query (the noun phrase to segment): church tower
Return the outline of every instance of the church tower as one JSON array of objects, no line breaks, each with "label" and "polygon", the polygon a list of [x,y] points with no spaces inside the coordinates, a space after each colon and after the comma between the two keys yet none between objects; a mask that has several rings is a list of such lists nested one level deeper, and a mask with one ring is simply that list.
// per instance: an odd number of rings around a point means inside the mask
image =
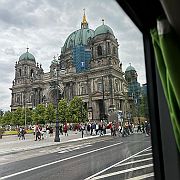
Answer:
[{"label": "church tower", "polygon": [[15,78],[13,82],[12,88],[9,89],[12,90],[11,106],[11,110],[15,110],[19,107],[25,107],[31,109],[37,105],[38,104],[42,102],[43,79],[43,75],[44,73],[42,67],[37,63],[36,65],[36,61],[34,56],[29,52],[29,48],[27,48],[27,51],[20,56],[18,62],[16,62],[15,67]]},{"label": "church tower", "polygon": [[100,66],[102,67],[103,66],[111,65],[114,67],[119,68],[120,66],[119,67],[118,49],[118,44],[117,40],[114,35],[113,31],[109,26],[104,23],[104,18],[102,21],[102,25],[96,28],[95,33],[95,35],[92,41],[91,41],[92,59],[90,63],[91,68],[96,68]]}]

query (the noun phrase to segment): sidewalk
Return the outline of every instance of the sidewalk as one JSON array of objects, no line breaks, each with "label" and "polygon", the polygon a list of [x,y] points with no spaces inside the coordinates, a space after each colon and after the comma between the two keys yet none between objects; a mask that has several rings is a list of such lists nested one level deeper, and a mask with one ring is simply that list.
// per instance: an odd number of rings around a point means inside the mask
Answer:
[{"label": "sidewalk", "polygon": [[[99,137],[99,135],[96,136],[86,135],[85,131],[84,133],[84,137],[82,138],[82,132],[68,131],[68,136],[62,135],[60,135],[60,142],[54,142],[54,138],[55,134],[51,137],[46,138],[46,137],[42,140],[38,141],[34,141],[34,135],[32,134],[26,134],[25,137],[27,139],[23,140],[19,140],[19,138],[15,135],[7,136],[3,136],[1,140],[0,138],[0,155],[3,155],[13,153],[20,152],[24,151],[38,148],[51,146],[69,142],[78,141],[93,138]],[[110,133],[108,132],[107,132],[108,134]]]}]

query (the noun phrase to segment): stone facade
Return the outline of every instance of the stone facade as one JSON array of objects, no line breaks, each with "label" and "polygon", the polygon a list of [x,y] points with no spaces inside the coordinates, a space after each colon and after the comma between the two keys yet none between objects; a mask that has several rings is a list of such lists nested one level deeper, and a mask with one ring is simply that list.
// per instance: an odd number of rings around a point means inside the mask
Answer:
[{"label": "stone facade", "polygon": [[[39,103],[47,104],[51,102],[55,104],[56,100],[62,98],[66,98],[69,102],[74,96],[78,96],[82,98],[86,107],[87,107],[89,120],[99,120],[104,118],[111,112],[117,110],[121,110],[125,117],[128,107],[128,101],[127,97],[128,85],[124,77],[124,73],[122,70],[122,64],[119,59],[118,54],[118,42],[111,28],[103,23],[95,31],[88,28],[88,24],[84,14],[80,29],[74,32],[69,36],[61,50],[60,56],[54,59],[51,63],[50,68],[50,72],[44,73],[42,67],[35,60],[34,56],[28,52],[28,51],[21,56],[15,66],[15,78],[11,89],[12,93],[11,110],[15,110],[19,107],[27,107],[31,109],[35,108]],[[73,50],[79,46],[83,46],[86,52],[90,52],[91,56],[89,61],[81,60],[77,53],[73,55]],[[75,55],[79,58],[83,67],[84,62],[86,64],[86,68],[82,69],[82,71],[77,73],[76,70],[79,62],[74,63]],[[92,33],[89,35],[89,31]]]}]

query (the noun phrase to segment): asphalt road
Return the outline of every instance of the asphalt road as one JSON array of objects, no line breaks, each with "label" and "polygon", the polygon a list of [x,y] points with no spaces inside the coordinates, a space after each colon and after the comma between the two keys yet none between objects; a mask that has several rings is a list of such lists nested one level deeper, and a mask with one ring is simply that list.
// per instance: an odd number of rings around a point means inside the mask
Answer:
[{"label": "asphalt road", "polygon": [[59,179],[63,180],[100,179],[130,179],[134,177],[138,177],[140,179],[154,179],[153,168],[152,156],[151,149],[151,142],[149,137],[147,137],[143,134],[135,134],[128,137],[113,137],[109,136],[92,139],[79,142],[70,143],[23,152],[12,154],[3,158],[7,158],[7,163],[1,164],[0,167],[0,179],[10,179],[17,180],[21,179],[26,180],[54,180]]}]

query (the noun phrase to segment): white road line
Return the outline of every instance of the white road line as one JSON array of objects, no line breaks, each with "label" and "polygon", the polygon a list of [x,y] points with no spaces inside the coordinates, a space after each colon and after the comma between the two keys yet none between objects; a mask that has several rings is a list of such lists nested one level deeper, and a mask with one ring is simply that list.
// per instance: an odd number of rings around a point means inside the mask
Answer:
[{"label": "white road line", "polygon": [[146,153],[148,151],[152,151],[151,147],[150,149],[146,150]]},{"label": "white road line", "polygon": [[108,170],[121,163],[124,162],[129,159],[141,153],[150,148],[151,148],[151,146],[147,148],[131,156],[130,156],[127,158],[109,167],[104,169],[101,171],[93,175],[88,177],[85,179],[83,180],[87,180],[94,179],[92,178]]},{"label": "white road line", "polygon": [[140,176],[132,177],[134,178],[126,179],[127,180],[139,180],[147,178],[154,176],[154,173],[148,173],[150,174],[145,174]]},{"label": "white road line", "polygon": [[59,153],[60,154],[68,152],[68,150],[64,150],[57,153]]},{"label": "white road line", "polygon": [[5,176],[1,177],[0,176],[0,180],[5,179],[19,175],[25,173],[35,170],[45,167],[47,167],[47,166],[62,162],[68,160],[78,157],[88,154],[99,151],[105,149],[118,145],[122,144],[124,142],[119,142],[121,143],[118,143],[104,147],[97,149],[87,152],[83,153],[70,157],[62,159],[49,163],[42,165],[32,168],[25,170],[15,173]]},{"label": "white road line", "polygon": [[152,153],[148,153],[146,154],[137,155],[134,157],[140,157],[145,156],[152,155]]},{"label": "white road line", "polygon": [[131,164],[142,162],[147,161],[153,159],[151,158],[153,157],[149,158],[138,160],[125,163],[117,165],[114,167],[118,167]]},{"label": "white road line", "polygon": [[71,148],[73,147],[69,148],[68,148],[65,150],[63,150],[56,153],[61,153],[59,154],[69,152],[76,150],[81,149],[92,146],[93,145],[85,145],[87,146],[82,146]]},{"label": "white road line", "polygon": [[91,179],[95,180],[105,178],[117,175],[122,174],[133,171],[143,169],[150,167],[154,166],[152,165],[154,164],[150,164],[142,166],[141,166],[129,169],[127,169],[120,171],[115,172],[102,175],[94,177],[94,178]]},{"label": "white road line", "polygon": [[70,152],[76,150],[81,149],[92,146],[91,144],[86,144],[88,145],[80,145],[75,147],[71,147],[63,149],[60,151],[59,150],[55,152],[62,154],[63,153]]}]

